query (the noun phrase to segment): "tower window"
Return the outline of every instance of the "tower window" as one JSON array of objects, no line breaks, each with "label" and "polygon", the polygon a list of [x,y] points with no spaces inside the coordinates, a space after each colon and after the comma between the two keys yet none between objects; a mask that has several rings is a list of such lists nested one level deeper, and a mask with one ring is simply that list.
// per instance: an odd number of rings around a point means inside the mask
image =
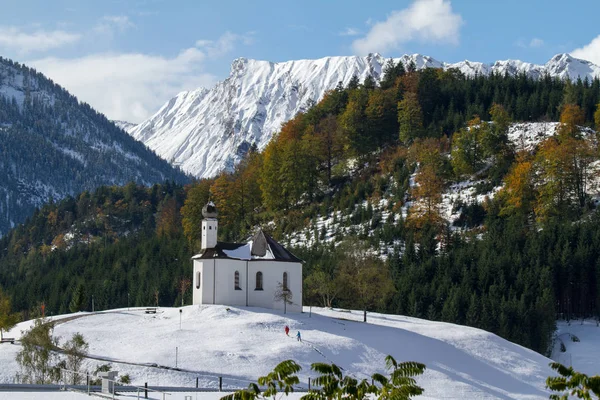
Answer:
[{"label": "tower window", "polygon": [[198,289],[200,288],[201,280],[201,273],[199,272],[197,272],[196,277],[196,288]]},{"label": "tower window", "polygon": [[260,271],[256,273],[256,286],[255,290],[263,290],[263,275]]},{"label": "tower window", "polygon": [[234,278],[234,286],[235,290],[242,290],[240,286],[240,280],[239,271],[235,271]]},{"label": "tower window", "polygon": [[288,276],[287,272],[284,272],[283,275],[283,289],[288,289]]}]

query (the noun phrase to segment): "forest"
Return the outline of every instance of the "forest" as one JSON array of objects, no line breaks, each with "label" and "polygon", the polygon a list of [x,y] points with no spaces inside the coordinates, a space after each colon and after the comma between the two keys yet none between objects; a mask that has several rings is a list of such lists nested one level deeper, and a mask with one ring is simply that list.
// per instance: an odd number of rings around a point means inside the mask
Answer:
[{"label": "forest", "polygon": [[[90,308],[93,295],[96,309],[151,304],[171,306],[192,300],[182,281],[190,274],[190,257],[199,250],[200,210],[210,197],[219,209],[220,241],[246,240],[259,225],[285,244],[301,230],[312,239],[305,245],[296,244],[291,250],[304,261],[304,304],[362,309],[407,315],[479,327],[545,354],[549,349],[556,320],[600,316],[600,224],[594,196],[597,177],[600,80],[571,82],[547,77],[535,80],[524,75],[463,76],[459,71],[422,70],[389,61],[382,81],[353,79],[347,87],[340,86],[286,124],[262,152],[253,147],[236,169],[183,187],[169,182],[148,188],[134,184],[105,187],[41,207],[25,224],[18,226],[0,240],[0,286],[11,296],[13,308],[27,315],[36,314],[42,301],[53,314]],[[455,222],[447,220],[441,210],[441,198],[450,185],[469,179],[478,180],[477,191],[486,197],[482,203],[456,205],[461,215]],[[512,122],[559,121],[557,132],[530,149],[519,149],[507,136]],[[333,233],[315,227],[314,219],[328,215],[337,223]]]},{"label": "forest", "polygon": [[[182,183],[188,182],[189,178],[182,172],[161,159],[143,144],[135,140],[87,104],[79,101],[64,89],[33,69],[0,57],[0,86],[8,88],[16,97],[0,95],[0,235],[6,234],[15,224],[22,223],[33,211],[51,198],[60,199],[68,195],[74,196],[85,190],[92,190],[102,185],[124,185],[130,181],[148,185],[169,179]],[[23,97],[17,100],[19,93]]]}]

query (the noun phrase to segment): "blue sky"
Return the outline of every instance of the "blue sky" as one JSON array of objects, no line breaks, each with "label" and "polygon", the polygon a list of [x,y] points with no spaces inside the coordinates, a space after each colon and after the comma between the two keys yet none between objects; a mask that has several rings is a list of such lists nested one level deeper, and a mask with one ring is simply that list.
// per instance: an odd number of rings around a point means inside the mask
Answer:
[{"label": "blue sky", "polygon": [[441,61],[456,62],[465,59],[486,62],[510,58],[542,64],[558,53],[569,52],[600,64],[600,1],[484,0],[306,1],[191,1],[133,0],[129,1],[55,0],[23,0],[8,2],[0,7],[0,55],[32,65],[110,117],[138,122],[147,117],[177,92],[211,85],[227,76],[232,59],[243,57],[279,61],[340,55],[365,55],[371,51],[395,57],[405,53],[423,53]]}]

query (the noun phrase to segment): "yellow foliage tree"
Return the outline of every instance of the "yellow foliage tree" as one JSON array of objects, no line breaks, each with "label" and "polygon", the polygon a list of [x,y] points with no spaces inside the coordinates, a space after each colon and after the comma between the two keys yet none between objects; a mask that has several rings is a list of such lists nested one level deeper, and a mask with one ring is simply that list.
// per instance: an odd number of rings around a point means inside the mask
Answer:
[{"label": "yellow foliage tree", "polygon": [[518,159],[504,179],[504,186],[498,195],[503,202],[500,212],[501,215],[510,215],[515,212],[528,213],[531,211],[536,197],[533,179],[534,174],[533,163],[525,154],[521,154]]},{"label": "yellow foliage tree", "polygon": [[208,202],[212,180],[202,180],[190,186],[186,186],[186,198],[184,205],[181,209],[182,223],[184,233],[190,243],[197,247],[201,237],[201,222],[203,218],[202,213],[202,207]]},{"label": "yellow foliage tree", "polygon": [[581,126],[583,126],[585,121],[585,116],[583,111],[578,105],[570,104],[566,104],[563,108],[561,112],[560,121],[560,125],[558,129],[558,134],[561,139],[568,137],[579,137],[581,129]]}]

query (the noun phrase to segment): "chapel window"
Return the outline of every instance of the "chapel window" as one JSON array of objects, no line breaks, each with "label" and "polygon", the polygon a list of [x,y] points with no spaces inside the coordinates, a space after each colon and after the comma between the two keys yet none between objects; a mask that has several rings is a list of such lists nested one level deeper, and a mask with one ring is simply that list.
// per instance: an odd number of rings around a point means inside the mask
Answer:
[{"label": "chapel window", "polygon": [[260,271],[256,273],[256,286],[255,290],[263,290],[263,275]]}]

